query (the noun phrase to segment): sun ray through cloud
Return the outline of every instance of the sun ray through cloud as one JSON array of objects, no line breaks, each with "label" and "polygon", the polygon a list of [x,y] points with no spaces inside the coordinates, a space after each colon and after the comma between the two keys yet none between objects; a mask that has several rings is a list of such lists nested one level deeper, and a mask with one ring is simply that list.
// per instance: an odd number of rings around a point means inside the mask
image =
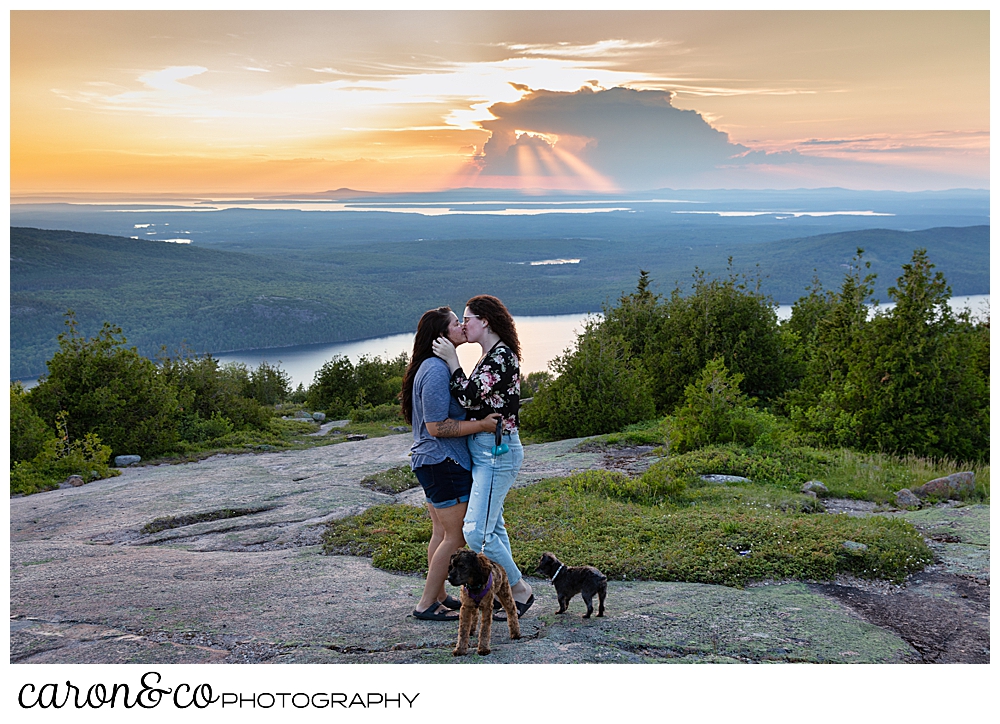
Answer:
[{"label": "sun ray through cloud", "polygon": [[[315,189],[339,173],[338,185],[390,190],[445,187],[452,182],[586,186],[593,188],[650,188],[693,183],[738,183],[752,175],[788,185],[791,176],[822,185],[840,183],[865,167],[900,187],[989,186],[989,48],[988,13],[838,13],[543,13],[531,16],[514,13],[398,13],[393,24],[377,13],[107,13],[14,11],[11,16],[11,183],[13,194],[86,187],[90,181],[103,190],[182,188],[192,176],[217,186],[239,178],[262,190]],[[512,134],[520,128],[531,132],[523,141]]]}]

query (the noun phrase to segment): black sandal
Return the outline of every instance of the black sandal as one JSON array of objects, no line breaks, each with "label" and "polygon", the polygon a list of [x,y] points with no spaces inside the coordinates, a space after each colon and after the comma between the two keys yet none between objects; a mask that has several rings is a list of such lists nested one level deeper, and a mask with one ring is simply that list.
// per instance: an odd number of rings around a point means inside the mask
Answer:
[{"label": "black sandal", "polygon": [[532,605],[535,599],[533,593],[526,602],[522,603],[515,601],[515,603],[518,613],[518,618],[521,618]]},{"label": "black sandal", "polygon": [[423,611],[414,610],[412,616],[418,620],[435,621],[458,621],[460,616],[454,615],[449,615],[452,609],[449,609],[441,603],[436,603]]},{"label": "black sandal", "polygon": [[439,604],[444,606],[449,609],[455,611],[460,610],[461,606],[461,601],[450,595],[446,595],[445,599],[439,602]]},{"label": "black sandal", "polygon": [[[525,603],[514,601],[519,619],[524,615],[534,602],[534,596],[533,593]],[[506,612],[498,604],[499,602],[495,598],[494,605],[495,610],[499,607],[499,611],[496,611],[493,615],[493,621],[507,621]]]}]

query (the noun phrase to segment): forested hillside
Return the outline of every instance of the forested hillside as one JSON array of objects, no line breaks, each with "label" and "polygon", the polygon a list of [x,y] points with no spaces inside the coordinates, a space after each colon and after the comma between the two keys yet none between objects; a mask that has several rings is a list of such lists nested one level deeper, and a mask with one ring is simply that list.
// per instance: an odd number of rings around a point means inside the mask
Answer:
[{"label": "forested hillside", "polygon": [[[858,245],[864,248],[876,277],[873,295],[885,301],[885,290],[916,247],[927,249],[957,295],[989,292],[989,226],[905,231],[876,229],[762,242],[741,239],[713,228],[673,230],[660,236],[614,240],[594,238],[481,238],[462,240],[416,240],[324,245],[290,235],[280,250],[273,253],[239,251],[81,233],[13,227],[11,233],[11,376],[24,377],[43,373],[68,309],[74,309],[82,334],[95,335],[104,321],[113,320],[141,353],[152,356],[164,345],[173,350],[184,342],[199,353],[348,340],[409,331],[423,310],[446,303],[460,308],[472,294],[487,292],[501,297],[516,315],[596,311],[634,285],[639,268],[648,270],[659,292],[690,288],[693,268],[720,274],[732,256],[732,270],[761,276],[761,290],[776,302],[791,303],[802,295],[815,274],[828,286],[836,286]],[[532,265],[535,261],[579,259],[577,263]]]}]

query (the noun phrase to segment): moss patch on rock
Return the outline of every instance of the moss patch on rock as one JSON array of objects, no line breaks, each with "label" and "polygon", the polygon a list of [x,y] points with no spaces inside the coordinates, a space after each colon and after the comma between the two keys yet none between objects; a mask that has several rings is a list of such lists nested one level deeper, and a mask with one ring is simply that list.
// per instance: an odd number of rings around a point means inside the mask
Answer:
[{"label": "moss patch on rock", "polygon": [[388,494],[394,495],[420,485],[409,464],[406,464],[375,473],[363,478],[360,484],[365,488]]},{"label": "moss patch on rock", "polygon": [[[542,552],[552,549],[569,565],[595,565],[612,579],[698,582],[738,586],[764,579],[830,580],[839,573],[897,581],[930,563],[933,557],[919,533],[907,521],[882,517],[827,516],[788,511],[761,502],[758,497],[717,500],[707,505],[642,505],[579,489],[576,475],[512,491],[506,499],[504,514],[509,535],[516,541],[515,561],[524,572],[532,573]],[[393,570],[424,571],[431,524],[426,511],[408,506],[375,506],[359,516],[331,523],[324,537],[325,551],[373,556],[373,565]],[[863,543],[864,549],[845,548],[844,541]]]}]

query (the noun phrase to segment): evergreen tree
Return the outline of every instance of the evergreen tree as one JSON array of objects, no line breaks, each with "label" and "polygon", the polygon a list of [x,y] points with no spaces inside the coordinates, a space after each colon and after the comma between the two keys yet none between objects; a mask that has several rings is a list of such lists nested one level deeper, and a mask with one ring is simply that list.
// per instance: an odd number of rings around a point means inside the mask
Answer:
[{"label": "evergreen tree", "polygon": [[869,319],[869,300],[873,275],[861,276],[861,249],[827,312],[818,316],[805,376],[799,389],[789,395],[792,418],[800,429],[814,433],[821,444],[973,461],[988,457],[989,400],[988,323],[975,323],[967,314],[956,318],[948,304],[951,292],[942,273],[934,272],[925,249],[917,249],[889,294],[896,306]]},{"label": "evergreen tree", "polygon": [[865,337],[864,354],[850,376],[856,397],[866,403],[859,418],[864,447],[937,457],[946,456],[963,460],[984,459],[988,454],[988,381],[968,356],[968,330],[963,330],[950,309],[951,290],[941,272],[934,272],[925,249],[917,249],[894,286],[887,291],[896,306],[888,312],[875,316]]},{"label": "evergreen tree", "polygon": [[802,313],[811,312],[816,333],[806,338],[813,343],[805,353],[805,375],[799,388],[789,393],[791,415],[801,430],[814,432],[824,444],[859,447],[861,434],[859,414],[864,402],[858,398],[856,384],[848,379],[851,371],[861,363],[865,333],[868,323],[869,305],[875,274],[864,274],[870,267],[870,263],[863,260],[864,249],[858,248],[838,293],[832,296],[827,304],[821,299],[804,302],[801,306]]}]

